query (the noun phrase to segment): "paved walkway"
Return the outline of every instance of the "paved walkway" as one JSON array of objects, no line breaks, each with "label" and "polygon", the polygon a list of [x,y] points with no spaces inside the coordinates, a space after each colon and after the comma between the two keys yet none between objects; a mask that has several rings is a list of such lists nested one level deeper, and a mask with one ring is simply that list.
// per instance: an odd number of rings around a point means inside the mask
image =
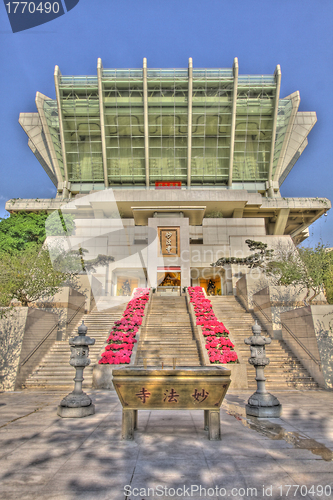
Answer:
[{"label": "paved walkway", "polygon": [[121,407],[115,391],[90,391],[96,407],[96,414],[82,419],[62,419],[56,415],[56,408],[65,393],[25,390],[0,394],[0,500],[72,500],[123,500],[178,499],[265,498],[304,498],[333,498],[333,393],[324,391],[288,391],[275,394],[283,405],[282,418],[269,420],[245,419],[244,405],[251,391],[229,391],[221,412],[223,439],[219,442],[209,441],[203,427],[203,411],[153,412],[139,412],[139,428],[132,443],[121,441]]}]

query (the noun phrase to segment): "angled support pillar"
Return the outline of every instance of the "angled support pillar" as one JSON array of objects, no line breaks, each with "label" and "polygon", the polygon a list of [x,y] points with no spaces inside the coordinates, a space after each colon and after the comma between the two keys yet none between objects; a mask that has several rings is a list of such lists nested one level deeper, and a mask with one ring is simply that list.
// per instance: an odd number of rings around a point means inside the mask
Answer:
[{"label": "angled support pillar", "polygon": [[274,154],[276,135],[276,131],[278,111],[279,100],[281,83],[281,70],[280,65],[277,65],[276,69],[274,74],[276,82],[276,92],[275,96],[273,116],[272,133],[270,155],[268,179],[269,186],[268,191],[268,197],[274,197],[274,191],[272,186],[273,176],[273,168]]},{"label": "angled support pillar", "polygon": [[274,181],[278,182],[281,174],[281,171],[286,152],[291,136],[293,127],[299,106],[300,102],[300,94],[298,90],[292,94],[285,99],[290,98],[292,105],[292,110],[291,114],[285,135],[282,146],[279,158],[275,172],[274,177]]},{"label": "angled support pillar", "polygon": [[99,100],[100,122],[101,133],[102,153],[103,166],[104,182],[105,188],[109,187],[107,167],[106,147],[105,124],[104,110],[103,89],[102,79],[103,67],[101,58],[98,58],[97,65],[98,88]]},{"label": "angled support pillar", "polygon": [[238,78],[238,73],[239,69],[238,62],[238,58],[235,58],[233,65],[233,73],[234,81],[232,101],[232,110],[231,123],[230,146],[229,168],[228,185],[230,188],[232,185],[233,168],[234,150],[235,133],[236,121],[236,110],[237,100]]},{"label": "angled support pillar", "polygon": [[283,209],[280,209],[275,224],[273,234],[276,235],[284,235],[290,211],[290,209],[285,208],[281,208]]},{"label": "angled support pillar", "polygon": [[149,174],[149,133],[148,110],[148,95],[147,72],[147,60],[145,57],[143,60],[143,96],[144,118],[144,139],[145,161],[145,169],[146,189],[149,189],[149,181],[150,183]]},{"label": "angled support pillar", "polygon": [[44,110],[44,102],[51,99],[38,92],[37,91],[35,100],[37,109],[42,125],[42,127],[50,154],[53,170],[54,173],[57,179],[57,189],[60,183],[63,183],[64,179],[61,171],[56,153],[52,139],[47,122]]},{"label": "angled support pillar", "polygon": [[[55,66],[54,76],[56,95],[57,103],[58,107],[59,127],[61,146],[63,159],[64,173],[64,180],[67,186],[68,183],[68,175],[67,162],[65,142],[64,132],[63,125],[63,117],[62,113],[61,100],[59,84],[60,83],[61,73],[58,65]],[[67,197],[68,193],[67,187],[63,191],[64,197]]]},{"label": "angled support pillar", "polygon": [[236,218],[241,218],[243,217],[244,209],[245,208],[235,208],[233,212],[233,216],[231,217]]},{"label": "angled support pillar", "polygon": [[187,187],[191,187],[191,170],[192,148],[192,104],[193,98],[192,100],[193,92],[193,63],[192,58],[189,58],[188,67],[188,129],[187,152]]}]

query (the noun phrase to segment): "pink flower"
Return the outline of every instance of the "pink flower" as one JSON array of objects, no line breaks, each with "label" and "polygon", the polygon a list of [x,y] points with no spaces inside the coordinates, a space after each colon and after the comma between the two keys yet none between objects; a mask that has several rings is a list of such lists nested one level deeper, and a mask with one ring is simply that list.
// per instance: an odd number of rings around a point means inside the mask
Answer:
[{"label": "pink flower", "polygon": [[149,289],[144,288],[140,289],[137,289],[132,300],[128,303],[121,319],[115,322],[108,338],[108,344],[105,349],[98,364],[129,364],[134,344],[138,341],[134,338],[142,322],[142,318],[144,315],[145,306],[149,298]]},{"label": "pink flower", "polygon": [[196,324],[202,326],[202,332],[206,340],[206,347],[208,354],[211,363],[233,363],[237,361],[237,353],[233,350],[234,346],[228,337],[229,331],[227,330],[222,322],[218,321],[212,309],[211,301],[205,297],[201,287],[189,287],[188,292],[190,296],[190,300],[193,305],[196,317]]}]

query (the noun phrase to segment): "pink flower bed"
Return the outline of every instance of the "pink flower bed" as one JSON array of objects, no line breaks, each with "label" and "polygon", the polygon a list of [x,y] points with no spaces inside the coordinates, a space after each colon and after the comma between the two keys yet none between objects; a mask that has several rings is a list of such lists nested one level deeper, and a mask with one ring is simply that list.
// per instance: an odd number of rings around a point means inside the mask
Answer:
[{"label": "pink flower bed", "polygon": [[189,287],[188,290],[190,296],[190,300],[193,305],[196,317],[196,324],[201,326],[206,342],[205,346],[208,351],[208,355],[211,363],[219,364],[234,363],[238,360],[237,354],[234,350],[234,345],[228,337],[229,333],[222,322],[218,321],[213,311],[211,303],[209,299],[206,299],[201,287],[197,286],[198,287]]},{"label": "pink flower bed", "polygon": [[129,301],[121,319],[115,322],[108,338],[108,344],[98,363],[101,364],[129,364],[134,345],[137,341],[135,338],[141,324],[146,304],[149,299],[149,288],[137,288],[133,298]]}]

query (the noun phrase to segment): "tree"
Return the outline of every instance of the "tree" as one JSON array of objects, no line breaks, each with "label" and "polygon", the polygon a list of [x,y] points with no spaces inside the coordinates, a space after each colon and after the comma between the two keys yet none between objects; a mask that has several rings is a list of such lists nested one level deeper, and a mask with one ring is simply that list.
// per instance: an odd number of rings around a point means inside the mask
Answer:
[{"label": "tree", "polygon": [[45,296],[52,296],[59,290],[61,286],[67,284],[75,287],[77,272],[71,271],[64,272],[54,269],[51,262],[48,250],[35,245],[15,253],[11,255],[7,253],[2,254],[0,262],[0,305],[3,307],[9,306],[12,300],[15,299],[25,306]]},{"label": "tree", "polygon": [[38,245],[41,246],[45,239],[45,222],[48,215],[47,212],[41,212],[37,213],[29,212],[19,212],[17,213],[13,213],[7,218],[1,219],[0,224],[0,252],[12,254],[18,251],[24,250],[30,247]]},{"label": "tree", "polygon": [[11,213],[9,217],[0,219],[0,255],[4,252],[10,254],[37,246],[41,247],[45,240],[46,236],[46,226],[51,235],[57,236],[65,232],[70,234],[74,226],[73,216],[69,214],[62,214],[60,211],[60,218],[57,211],[50,215],[45,211],[41,211],[37,213],[25,211]]},{"label": "tree", "polygon": [[298,249],[294,248],[281,253],[278,260],[272,260],[269,264],[267,274],[272,277],[277,285],[289,286],[290,285],[297,286],[302,290],[306,290],[306,295],[304,300],[306,304],[311,304],[316,297],[323,291],[325,292],[328,300],[327,289],[331,293],[332,288],[333,264],[331,257],[323,244],[319,243],[315,248],[306,248],[302,247]]},{"label": "tree", "polygon": [[325,273],[324,280],[325,294],[326,292],[326,298],[329,304],[333,304],[333,251],[327,251],[327,258],[328,264],[327,269]]},{"label": "tree", "polygon": [[275,285],[290,286],[296,286],[301,290],[306,290],[305,303],[310,304],[323,290],[329,303],[333,303],[333,252],[328,252],[326,247],[320,243],[314,248],[302,248],[297,249],[293,244],[288,247],[278,247],[273,250],[268,250],[267,244],[252,240],[246,240],[248,247],[254,253],[246,257],[240,258],[229,257],[219,259],[210,266],[217,267],[222,267],[227,264],[235,264],[246,265],[251,268],[257,267],[261,269],[264,273]]},{"label": "tree", "polygon": [[82,272],[95,271],[94,266],[106,266],[110,261],[114,261],[113,257],[99,255],[94,259],[88,260],[84,259],[85,249],[66,253],[60,246],[56,253],[56,259],[52,258],[52,254],[55,250],[55,246],[48,248],[42,246],[46,236],[45,228],[55,236],[62,236],[70,234],[74,226],[74,220],[72,215],[68,214],[63,215],[55,212],[49,216],[46,212],[32,213],[21,212],[13,214],[7,219],[2,219],[0,223],[0,307],[8,307],[14,299],[19,301],[22,306],[26,306],[46,296],[52,296],[59,291],[62,286],[70,286],[75,289],[81,289],[77,277]]},{"label": "tree", "polygon": [[82,268],[82,258],[79,252],[70,252],[64,255],[61,260],[58,256],[59,261],[55,263],[51,261],[49,249],[35,245],[11,255],[3,253],[0,260],[0,306],[5,307],[9,307],[13,299],[20,302],[22,306],[26,306],[46,296],[52,296],[59,291],[62,286],[70,286],[75,289],[80,289],[80,285],[77,278],[79,274],[88,270],[94,272],[94,266],[103,266],[115,259],[112,257],[101,255],[94,259],[85,261]]},{"label": "tree", "polygon": [[222,267],[227,264],[235,264],[246,265],[251,268],[262,267],[265,263],[271,259],[273,254],[274,250],[269,250],[267,244],[259,241],[251,240],[246,240],[245,242],[251,251],[255,252],[246,257],[239,258],[233,257],[224,257],[219,259],[214,263],[211,264],[212,267]]}]

